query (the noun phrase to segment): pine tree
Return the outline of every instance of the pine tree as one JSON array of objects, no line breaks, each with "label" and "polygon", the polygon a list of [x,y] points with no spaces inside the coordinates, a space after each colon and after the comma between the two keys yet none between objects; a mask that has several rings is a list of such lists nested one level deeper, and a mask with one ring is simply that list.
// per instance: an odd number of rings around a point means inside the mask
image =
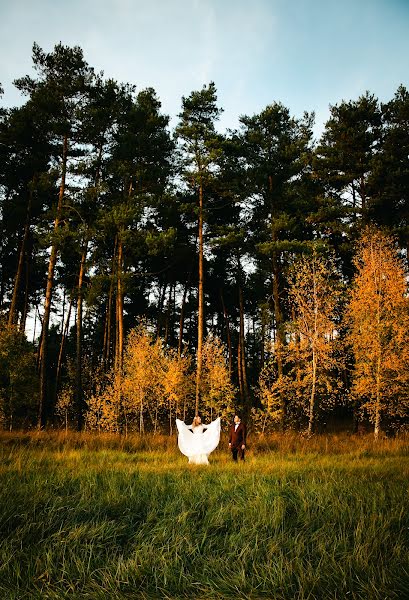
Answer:
[{"label": "pine tree", "polygon": [[37,44],[33,44],[33,60],[34,66],[39,78],[35,80],[28,76],[15,81],[15,85],[22,91],[31,96],[48,116],[53,128],[55,143],[60,143],[61,160],[59,165],[60,175],[60,184],[54,222],[54,232],[48,268],[40,352],[40,387],[39,426],[44,427],[51,414],[51,399],[47,389],[47,348],[52,296],[54,285],[54,274],[57,261],[59,245],[59,230],[63,215],[63,204],[66,191],[66,185],[68,166],[68,161],[70,154],[70,142],[74,142],[76,133],[78,129],[78,112],[85,98],[93,73],[85,61],[82,50],[78,47],[70,48],[60,44],[56,45],[53,52],[46,54]]},{"label": "pine tree", "polygon": [[[241,137],[248,189],[246,208],[251,217],[250,227],[256,266],[262,273],[269,286],[268,300],[274,319],[274,331],[276,340],[277,362],[280,378],[283,374],[282,354],[285,343],[284,326],[286,318],[285,309],[286,280],[285,273],[288,262],[288,258],[305,247],[304,240],[312,237],[312,228],[307,216],[311,211],[309,204],[310,195],[305,190],[305,181],[309,179],[313,115],[305,114],[303,119],[298,120],[291,117],[288,109],[279,103],[274,103],[259,114],[252,117],[242,117]],[[286,416],[286,404],[283,396],[281,410],[282,420],[281,425],[285,428]]]},{"label": "pine tree", "polygon": [[182,157],[185,169],[183,174],[187,184],[196,190],[198,198],[197,214],[198,224],[199,261],[198,270],[198,330],[197,353],[196,396],[196,415],[199,409],[203,358],[202,354],[204,334],[204,235],[205,198],[206,191],[217,170],[217,162],[220,155],[220,138],[215,130],[215,122],[219,117],[222,111],[217,106],[216,86],[212,82],[207,86],[203,86],[202,90],[192,92],[190,96],[182,99],[182,111],[179,116],[181,120],[176,130],[182,153]]},{"label": "pine tree", "polygon": [[378,225],[387,227],[398,239],[401,247],[406,250],[407,260],[409,256],[409,120],[409,92],[404,86],[400,86],[392,100],[381,106],[383,123],[382,140],[379,151],[375,156],[373,170],[369,182],[373,199],[371,207],[370,216]]}]

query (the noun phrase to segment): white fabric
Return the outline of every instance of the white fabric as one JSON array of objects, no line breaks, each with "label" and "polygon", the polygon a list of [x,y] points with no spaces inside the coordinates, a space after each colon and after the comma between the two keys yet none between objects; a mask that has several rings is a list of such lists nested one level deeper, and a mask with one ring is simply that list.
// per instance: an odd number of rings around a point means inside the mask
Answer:
[{"label": "white fabric", "polygon": [[218,446],[220,439],[220,417],[206,426],[205,432],[202,424],[191,429],[181,420],[176,419],[176,423],[178,431],[178,443],[180,451],[189,458],[189,463],[194,464],[208,464],[208,455]]}]

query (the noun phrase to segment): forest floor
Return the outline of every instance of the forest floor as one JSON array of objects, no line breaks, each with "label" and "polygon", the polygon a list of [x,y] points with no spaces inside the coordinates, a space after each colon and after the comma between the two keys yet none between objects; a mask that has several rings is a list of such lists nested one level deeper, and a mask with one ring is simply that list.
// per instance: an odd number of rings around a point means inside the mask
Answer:
[{"label": "forest floor", "polygon": [[244,463],[233,464],[224,444],[210,456],[210,466],[189,466],[176,447],[176,439],[162,436],[141,438],[57,433],[2,433],[0,437],[0,597],[5,600],[14,599],[191,599],[351,600],[409,599],[409,445],[407,439],[373,441],[370,436],[327,435],[305,440],[293,434],[254,439]]}]

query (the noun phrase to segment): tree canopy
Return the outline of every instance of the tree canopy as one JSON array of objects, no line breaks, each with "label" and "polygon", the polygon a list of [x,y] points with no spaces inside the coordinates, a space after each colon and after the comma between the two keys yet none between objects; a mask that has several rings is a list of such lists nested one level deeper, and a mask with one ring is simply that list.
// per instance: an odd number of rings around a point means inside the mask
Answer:
[{"label": "tree canopy", "polygon": [[[346,422],[359,419],[393,430],[406,424],[409,386],[406,376],[406,328],[409,170],[408,145],[409,92],[401,85],[391,100],[383,104],[370,92],[330,107],[330,117],[319,140],[313,138],[314,113],[295,118],[287,107],[275,99],[257,114],[241,116],[237,131],[220,132],[217,123],[222,112],[213,81],[183,98],[174,131],[154,89],[105,78],[87,63],[81,48],[59,44],[50,53],[33,44],[33,76],[18,77],[14,83],[26,98],[22,106],[0,110],[0,323],[3,364],[1,375],[1,415],[6,428],[36,422],[43,428],[64,416],[66,426],[123,428],[166,427],[172,432],[172,417],[192,412],[229,414],[235,407],[247,415],[270,414],[279,427],[319,427],[332,411]],[[382,264],[395,268],[395,285],[376,287],[384,275],[371,268],[367,248],[376,248]],[[368,396],[364,389],[370,379],[379,396]],[[35,382],[36,393],[27,396],[28,382]],[[372,351],[382,362],[369,362]]]}]

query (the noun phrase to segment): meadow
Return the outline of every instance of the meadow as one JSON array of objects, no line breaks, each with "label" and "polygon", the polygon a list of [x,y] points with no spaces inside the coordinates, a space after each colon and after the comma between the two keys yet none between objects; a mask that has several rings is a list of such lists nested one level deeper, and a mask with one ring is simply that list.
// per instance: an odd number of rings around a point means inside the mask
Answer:
[{"label": "meadow", "polygon": [[210,456],[210,466],[189,466],[176,447],[176,439],[162,436],[138,437],[43,432],[39,433],[4,433],[0,435],[0,597],[5,600],[88,599],[223,599],[326,600],[349,599],[376,600],[409,598],[409,447],[407,439],[373,441],[371,436],[325,435],[305,439],[293,433],[253,439],[245,464],[233,464],[224,444]]}]

